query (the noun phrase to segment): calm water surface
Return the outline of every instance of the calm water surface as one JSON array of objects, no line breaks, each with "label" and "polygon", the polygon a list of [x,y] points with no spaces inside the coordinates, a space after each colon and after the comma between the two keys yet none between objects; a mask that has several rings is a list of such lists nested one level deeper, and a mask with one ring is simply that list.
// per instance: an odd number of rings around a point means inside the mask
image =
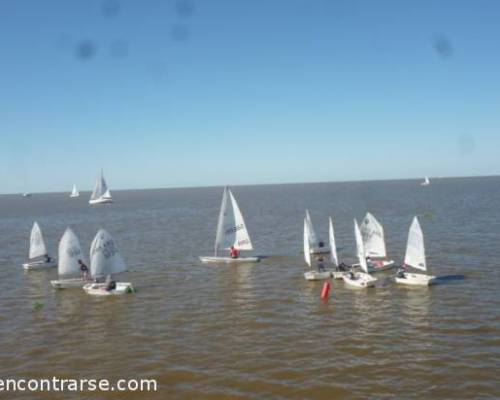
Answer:
[{"label": "calm water surface", "polygon": [[[499,258],[500,234],[500,178],[437,179],[428,187],[420,187],[417,181],[368,182],[236,187],[232,188],[245,217],[257,254],[271,256],[258,264],[233,266],[200,265],[198,255],[211,255],[222,189],[216,188],[114,192],[115,205],[92,208],[87,205],[88,193],[75,200],[64,194],[40,194],[27,199],[16,196],[0,196],[0,377],[139,378],[156,378],[160,391],[146,394],[148,399],[194,398],[198,399],[271,398],[281,399],[426,398],[452,399],[499,398],[500,332]],[[335,217],[339,257],[346,262],[354,261],[353,217],[362,218],[366,211],[372,211],[385,227],[389,255],[400,263],[403,256],[407,233],[413,214],[419,216],[425,236],[430,273],[450,278],[430,288],[405,288],[390,282],[391,272],[378,274],[379,282],[374,290],[352,290],[335,280],[328,304],[320,300],[321,283],[306,282],[302,275],[305,269],[301,255],[303,214],[308,207],[319,235],[326,238],[328,215]],[[132,295],[103,299],[90,297],[80,290],[55,291],[49,286],[57,271],[24,273],[20,265],[27,257],[29,232],[34,219],[40,223],[51,253],[57,255],[57,243],[67,225],[72,227],[86,250],[99,227],[104,227],[113,235],[130,269],[120,280],[132,280],[138,291]],[[35,394],[15,398],[59,399],[76,398],[141,398],[137,393]]]}]

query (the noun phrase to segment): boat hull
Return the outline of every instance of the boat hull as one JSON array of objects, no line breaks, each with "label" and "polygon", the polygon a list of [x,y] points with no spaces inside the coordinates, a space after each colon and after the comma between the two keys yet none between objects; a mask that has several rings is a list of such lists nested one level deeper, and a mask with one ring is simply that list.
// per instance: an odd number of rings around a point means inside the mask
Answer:
[{"label": "boat hull", "polygon": [[97,296],[104,296],[123,295],[129,293],[134,293],[134,288],[130,282],[116,282],[116,288],[110,291],[106,290],[107,284],[105,283],[89,283],[84,285],[83,288],[87,294]]},{"label": "boat hull", "polygon": [[321,247],[323,248],[311,248],[310,250],[310,254],[318,255],[321,254],[328,254],[330,253],[330,249],[326,247]]},{"label": "boat hull", "polygon": [[352,278],[350,273],[345,273],[342,277],[345,283],[352,287],[359,288],[366,288],[374,286],[377,279],[368,274],[361,272],[356,272]]},{"label": "boat hull", "polygon": [[22,267],[26,270],[43,270],[45,269],[57,267],[57,261],[53,260],[55,261],[48,262],[42,261],[30,262],[22,264]]},{"label": "boat hull", "polygon": [[113,199],[111,198],[98,198],[100,199],[90,200],[89,199],[89,204],[92,205],[108,204],[113,203]]},{"label": "boat hull", "polygon": [[64,279],[52,280],[51,283],[52,286],[57,289],[62,289],[79,288],[83,288],[83,286],[89,283],[90,283],[90,281],[81,279],[82,278],[74,278],[72,279]]},{"label": "boat hull", "polygon": [[317,281],[322,280],[329,279],[332,277],[332,273],[333,271],[308,271],[304,273],[304,278],[309,281]]},{"label": "boat hull", "polygon": [[227,257],[205,256],[201,256],[203,257],[199,257],[201,262],[204,263],[255,263],[261,260],[259,257],[243,257],[235,258]]},{"label": "boat hull", "polygon": [[430,275],[404,272],[403,276],[396,276],[395,281],[400,284],[410,285],[417,286],[428,286],[434,283],[437,277]]}]

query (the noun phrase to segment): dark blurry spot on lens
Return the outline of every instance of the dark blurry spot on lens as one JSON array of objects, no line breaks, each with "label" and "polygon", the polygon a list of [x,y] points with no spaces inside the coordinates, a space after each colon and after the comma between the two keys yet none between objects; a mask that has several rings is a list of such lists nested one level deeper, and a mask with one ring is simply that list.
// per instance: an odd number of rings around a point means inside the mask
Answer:
[{"label": "dark blurry spot on lens", "polygon": [[189,37],[189,31],[187,27],[183,25],[178,24],[173,27],[171,33],[172,39],[176,41],[186,41]]},{"label": "dark blurry spot on lens", "polygon": [[105,0],[102,4],[102,12],[105,17],[112,18],[118,15],[120,11],[120,4],[115,0]]},{"label": "dark blurry spot on lens", "polygon": [[113,42],[112,41],[110,48],[110,52],[112,57],[117,58],[124,58],[128,56],[129,51],[129,47],[128,43],[124,40],[117,40]]},{"label": "dark blurry spot on lens", "polygon": [[175,2],[175,10],[178,16],[182,18],[188,18],[193,15],[194,11],[194,6],[190,1],[186,0],[179,0]]},{"label": "dark blurry spot on lens", "polygon": [[96,46],[93,41],[89,40],[82,40],[77,44],[76,53],[78,58],[85,60],[92,58],[95,55],[96,51]]},{"label": "dark blurry spot on lens", "polygon": [[451,58],[453,55],[454,51],[453,47],[451,43],[447,38],[443,36],[439,36],[434,39],[433,44],[435,50],[440,57],[445,58]]},{"label": "dark blurry spot on lens", "polygon": [[457,142],[458,150],[460,155],[466,155],[470,154],[474,152],[476,143],[475,144],[475,140],[472,136],[465,134],[463,134],[458,137]]}]

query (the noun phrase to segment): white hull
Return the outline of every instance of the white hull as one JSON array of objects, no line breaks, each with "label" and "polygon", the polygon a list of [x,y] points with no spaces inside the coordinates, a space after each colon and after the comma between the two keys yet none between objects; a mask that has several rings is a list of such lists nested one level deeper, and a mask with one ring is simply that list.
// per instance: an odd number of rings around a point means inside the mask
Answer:
[{"label": "white hull", "polygon": [[134,293],[134,288],[130,282],[116,282],[116,288],[110,291],[106,290],[107,284],[105,283],[89,283],[83,286],[83,288],[87,294],[99,296],[122,295],[128,293]]},{"label": "white hull", "polygon": [[71,198],[75,198],[79,197],[79,194],[70,194],[69,198],[70,197]]},{"label": "white hull", "polygon": [[333,279],[343,279],[343,276],[348,272],[338,271],[332,271],[331,274]]},{"label": "white hull", "polygon": [[304,273],[304,278],[309,281],[315,281],[329,279],[332,277],[332,272],[334,271],[320,271],[322,272],[316,271],[308,271]]},{"label": "white hull", "polygon": [[[392,260],[386,260],[380,261],[376,260],[372,260],[367,264],[369,273],[373,273],[381,271],[383,271],[391,269],[395,267],[395,262]],[[355,264],[353,264],[353,267],[360,267],[359,263]]]},{"label": "white hull", "polygon": [[199,257],[202,263],[254,263],[259,261],[261,259],[258,257],[241,257],[235,258],[227,257],[205,256],[201,256],[203,257]]},{"label": "white hull", "polygon": [[345,283],[351,286],[358,288],[365,288],[374,286],[377,279],[366,273],[362,272],[354,272],[354,278],[352,278],[350,273],[346,273],[342,277]]},{"label": "white hull", "polygon": [[98,198],[100,199],[90,200],[89,199],[89,204],[92,205],[106,204],[113,203],[113,199],[111,198]]},{"label": "white hull", "polygon": [[52,280],[51,283],[52,286],[57,289],[82,288],[85,285],[89,283],[90,283],[90,281],[81,279],[82,278],[74,278],[72,279],[66,279]]},{"label": "white hull", "polygon": [[39,270],[57,267],[57,263],[55,260],[50,262],[40,261],[30,262],[22,264],[23,268],[26,270]]},{"label": "white hull", "polygon": [[437,278],[434,276],[423,274],[415,273],[411,273],[405,272],[404,277],[400,277],[396,276],[395,279],[396,282],[402,284],[410,285],[427,286],[433,283]]},{"label": "white hull", "polygon": [[328,254],[330,253],[330,249],[327,247],[323,247],[319,248],[311,248],[310,250],[310,254]]}]

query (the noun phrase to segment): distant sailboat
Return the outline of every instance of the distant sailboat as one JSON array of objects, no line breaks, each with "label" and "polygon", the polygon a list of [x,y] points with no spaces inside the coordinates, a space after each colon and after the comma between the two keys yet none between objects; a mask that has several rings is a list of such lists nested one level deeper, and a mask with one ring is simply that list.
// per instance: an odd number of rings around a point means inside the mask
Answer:
[{"label": "distant sailboat", "polygon": [[23,264],[23,268],[27,270],[40,269],[55,267],[57,264],[55,260],[49,256],[47,251],[42,232],[37,222],[34,222],[31,232],[30,237],[29,259],[28,263]]},{"label": "distant sailboat", "polygon": [[221,205],[217,229],[214,252],[214,256],[203,256],[199,259],[204,263],[208,263],[227,262],[231,263],[254,262],[259,261],[259,257],[241,257],[235,258],[220,255],[222,251],[227,254],[233,245],[238,251],[245,250],[254,250],[251,241],[243,216],[235,199],[230,189],[225,186]]},{"label": "distant sailboat", "polygon": [[354,224],[357,254],[359,265],[361,268],[362,272],[350,272],[343,275],[344,282],[352,286],[360,288],[364,288],[374,286],[377,279],[371,276],[368,272],[368,266],[366,260],[365,250],[360,230],[358,224],[356,220],[354,220]]},{"label": "distant sailboat", "polygon": [[305,218],[306,226],[308,233],[310,252],[312,254],[326,254],[330,252],[330,251],[323,241],[318,240],[314,229],[312,221],[308,210],[306,208],[306,214]]},{"label": "distant sailboat", "polygon": [[78,260],[82,260],[83,256],[79,240],[73,231],[68,227],[64,233],[59,243],[58,254],[58,275],[59,279],[51,281],[51,285],[55,288],[59,289],[72,288],[81,288],[89,281],[83,279],[80,267]]},{"label": "distant sailboat", "polygon": [[389,269],[394,267],[394,260],[387,260],[387,255],[385,241],[384,231],[383,227],[372,214],[368,212],[363,220],[360,229],[366,253],[366,257],[369,257],[368,264],[368,268],[369,272],[375,272]]},{"label": "distant sailboat", "polygon": [[32,196],[32,194],[28,192],[26,192],[22,194],[22,197],[28,198]]},{"label": "distant sailboat", "polygon": [[89,204],[94,205],[101,204],[112,203],[113,201],[110,191],[107,186],[106,182],[103,175],[102,169],[99,177],[98,177],[89,201]]},{"label": "distant sailboat", "polygon": [[[96,235],[91,245],[90,252],[90,261],[91,277],[97,281],[102,280],[106,277],[124,272],[127,270],[126,266],[111,235],[103,229],[100,229]],[[82,287],[89,294],[102,296],[113,295],[117,295],[134,292],[131,282],[116,282],[115,288],[110,290],[107,283],[88,283]]]},{"label": "distant sailboat", "polygon": [[[424,241],[423,234],[417,217],[415,216],[409,230],[406,252],[404,262],[404,266],[408,266],[426,272],[427,268]],[[398,271],[398,275],[394,278],[397,283],[411,285],[422,285],[426,286],[434,282],[436,278],[435,276],[419,273],[410,273],[403,269],[403,270]]]},{"label": "distant sailboat", "polygon": [[70,195],[71,198],[74,198],[79,197],[79,191],[77,189],[76,185],[73,185],[72,191]]},{"label": "distant sailboat", "polygon": [[425,181],[421,182],[421,186],[425,186],[430,185],[430,181],[427,175],[426,177],[425,175],[424,180]]}]

